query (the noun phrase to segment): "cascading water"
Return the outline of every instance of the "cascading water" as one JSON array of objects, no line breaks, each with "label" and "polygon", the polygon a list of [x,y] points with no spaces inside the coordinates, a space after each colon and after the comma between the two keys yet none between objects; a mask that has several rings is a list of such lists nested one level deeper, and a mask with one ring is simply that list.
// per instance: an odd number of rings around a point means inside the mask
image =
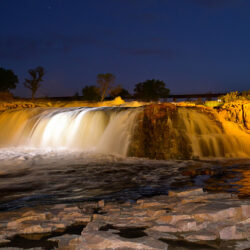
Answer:
[{"label": "cascading water", "polygon": [[234,158],[241,157],[250,157],[250,135],[246,133],[239,129],[239,127],[231,122],[224,121],[220,121],[219,117],[214,116],[210,117],[211,115],[197,111],[197,110],[185,108],[179,108],[178,111],[178,115],[184,126],[185,132],[189,139],[191,143],[192,151],[192,156],[201,158],[206,157],[230,157]]},{"label": "cascading water", "polygon": [[[184,108],[169,105],[151,105],[134,108],[117,107],[79,108],[37,108],[12,111],[10,110],[0,113],[0,210],[14,209],[25,206],[83,201],[90,199],[134,199],[146,195],[164,194],[170,189],[201,186],[209,190],[222,190],[239,192],[243,196],[249,195],[249,165],[250,159],[218,159],[221,157],[250,158],[250,135],[239,129],[237,125],[220,119],[216,114],[208,113],[198,109]],[[213,158],[217,159],[202,160],[196,161],[196,158]],[[119,156],[137,156],[128,158]],[[162,159],[161,161],[145,158]],[[167,159],[179,159],[170,161]]]},{"label": "cascading water", "polygon": [[5,147],[8,146],[24,146],[44,148],[51,148],[56,149],[60,148],[86,150],[93,150],[97,152],[117,154],[126,156],[132,131],[139,109],[113,108],[101,107],[103,108],[74,108],[52,109],[35,109],[19,111],[6,112],[0,115],[0,145]]},{"label": "cascading water", "polygon": [[[57,149],[61,148],[73,150],[78,150],[98,152],[108,154],[118,154],[124,156],[134,156],[164,159],[175,158],[190,158],[197,157],[201,158],[208,157],[250,157],[250,135],[240,130],[237,126],[225,121],[219,121],[219,117],[196,109],[182,108],[176,108],[170,112],[164,108],[162,117],[161,119],[156,112],[157,120],[152,119],[150,111],[146,123],[152,122],[151,126],[145,125],[146,107],[142,108],[103,107],[93,108],[82,108],[49,108],[45,109],[39,108],[15,111],[6,111],[0,114],[0,147],[28,147]],[[137,140],[134,135],[135,127],[137,131]],[[133,153],[134,148],[140,153]]]}]

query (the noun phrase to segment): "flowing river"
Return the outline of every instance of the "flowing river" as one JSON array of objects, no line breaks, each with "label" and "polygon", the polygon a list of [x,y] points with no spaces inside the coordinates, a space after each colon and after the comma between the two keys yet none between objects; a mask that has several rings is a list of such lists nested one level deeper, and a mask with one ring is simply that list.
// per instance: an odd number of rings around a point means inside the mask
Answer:
[{"label": "flowing river", "polygon": [[[167,194],[168,190],[183,189],[190,187],[202,187],[206,190],[213,192],[231,192],[245,198],[250,196],[250,136],[235,125],[215,119],[208,114],[185,108],[177,109],[177,119],[168,118],[167,123],[170,136],[168,146],[163,150],[176,152],[163,160],[149,159],[145,149],[140,151],[140,158],[132,152],[135,147],[135,134],[141,131],[143,107],[135,108],[104,107],[100,108],[37,108],[18,111],[6,111],[0,114],[0,211],[11,210],[22,207],[39,205],[104,199],[113,200],[135,200],[141,197],[159,194]],[[189,147],[189,157],[183,158],[183,147],[176,146],[180,139]],[[157,146],[154,150],[158,150]]]}]

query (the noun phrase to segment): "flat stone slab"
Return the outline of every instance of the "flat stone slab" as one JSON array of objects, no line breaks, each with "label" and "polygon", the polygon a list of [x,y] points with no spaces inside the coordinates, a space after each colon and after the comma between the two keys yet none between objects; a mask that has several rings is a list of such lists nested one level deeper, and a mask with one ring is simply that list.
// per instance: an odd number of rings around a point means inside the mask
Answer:
[{"label": "flat stone slab", "polygon": [[[16,235],[36,235],[36,237],[47,235],[48,240],[58,242],[59,249],[111,249],[118,246],[122,249],[168,249],[168,244],[163,239],[178,242],[178,241],[195,242],[212,242],[225,241],[232,242],[232,249],[244,249],[249,248],[250,232],[250,199],[241,200],[234,196],[223,194],[207,193],[200,189],[194,189],[181,192],[170,192],[170,196],[162,195],[139,200],[136,202],[128,202],[121,204],[114,202],[107,202],[103,201],[95,202],[85,202],[80,204],[45,206],[27,209],[20,209],[16,211],[0,213],[0,244],[7,246],[12,237]],[[79,235],[67,234],[67,228],[74,225],[81,225],[86,226]],[[52,234],[60,232],[60,236],[54,238]]]}]

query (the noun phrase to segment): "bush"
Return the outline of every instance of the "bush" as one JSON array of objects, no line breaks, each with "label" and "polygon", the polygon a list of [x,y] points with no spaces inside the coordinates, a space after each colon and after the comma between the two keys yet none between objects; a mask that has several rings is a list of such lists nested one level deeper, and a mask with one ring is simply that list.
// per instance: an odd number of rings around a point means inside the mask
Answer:
[{"label": "bush", "polygon": [[237,91],[228,93],[224,96],[223,96],[220,98],[222,102],[227,103],[240,100],[250,100],[250,90],[246,91],[242,91],[244,92],[240,93]]}]

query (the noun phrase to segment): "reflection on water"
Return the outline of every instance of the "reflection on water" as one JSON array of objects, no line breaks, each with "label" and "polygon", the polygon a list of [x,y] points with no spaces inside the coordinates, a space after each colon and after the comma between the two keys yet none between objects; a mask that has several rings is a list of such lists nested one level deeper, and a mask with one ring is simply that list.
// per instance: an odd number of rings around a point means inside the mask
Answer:
[{"label": "reflection on water", "polygon": [[183,189],[189,187],[199,186],[209,191],[230,192],[236,193],[243,197],[249,197],[250,193],[250,159],[230,160],[221,160],[201,161],[197,160],[181,161],[164,161],[134,158],[125,158],[109,155],[94,154],[90,152],[71,152],[63,150],[52,151],[54,150],[16,149],[2,149],[0,152],[0,210],[13,209],[24,206],[30,206],[42,204],[61,203],[79,201],[93,199],[119,199],[124,200],[159,194],[165,194],[171,189]]}]

